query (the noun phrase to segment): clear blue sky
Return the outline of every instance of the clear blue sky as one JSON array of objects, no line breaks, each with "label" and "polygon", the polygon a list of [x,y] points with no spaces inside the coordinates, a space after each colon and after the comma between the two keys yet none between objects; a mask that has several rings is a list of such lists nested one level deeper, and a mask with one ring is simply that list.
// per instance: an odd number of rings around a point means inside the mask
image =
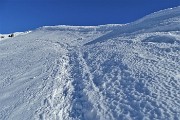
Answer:
[{"label": "clear blue sky", "polygon": [[150,13],[167,8],[171,7],[175,7],[180,5],[180,0],[0,0],[0,33],[9,33],[17,31],[24,31],[34,29],[42,26],[57,25],[90,25],[111,24],[119,24],[128,23],[136,20]]}]

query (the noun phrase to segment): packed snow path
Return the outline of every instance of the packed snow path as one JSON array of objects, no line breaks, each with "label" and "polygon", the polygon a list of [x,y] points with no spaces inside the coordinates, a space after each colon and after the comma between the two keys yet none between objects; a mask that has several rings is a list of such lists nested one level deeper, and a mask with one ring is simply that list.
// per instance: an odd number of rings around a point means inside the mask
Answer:
[{"label": "packed snow path", "polygon": [[150,120],[154,119],[169,120],[180,120],[180,7],[177,8],[169,9],[152,14],[141,19],[133,23],[125,25],[115,25],[93,26],[86,27],[66,26],[43,27],[24,35],[0,41],[0,120],[142,120]]}]

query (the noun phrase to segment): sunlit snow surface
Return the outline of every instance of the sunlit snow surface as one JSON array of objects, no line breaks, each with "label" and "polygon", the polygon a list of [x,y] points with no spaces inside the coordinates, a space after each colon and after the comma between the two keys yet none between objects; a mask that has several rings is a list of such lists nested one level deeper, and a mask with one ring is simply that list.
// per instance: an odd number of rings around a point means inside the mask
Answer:
[{"label": "sunlit snow surface", "polygon": [[[0,41],[10,38],[13,38],[8,36],[12,35],[12,32],[11,34],[0,34]],[[24,32],[17,32],[13,33],[13,37],[14,37],[27,34],[31,32],[32,31],[28,31]]]},{"label": "sunlit snow surface", "polygon": [[155,119],[168,120],[180,120],[180,7],[174,8],[154,13],[132,23],[124,25],[109,25],[84,27],[72,26],[65,26],[43,27],[26,34],[0,41],[0,120],[151,120]]}]

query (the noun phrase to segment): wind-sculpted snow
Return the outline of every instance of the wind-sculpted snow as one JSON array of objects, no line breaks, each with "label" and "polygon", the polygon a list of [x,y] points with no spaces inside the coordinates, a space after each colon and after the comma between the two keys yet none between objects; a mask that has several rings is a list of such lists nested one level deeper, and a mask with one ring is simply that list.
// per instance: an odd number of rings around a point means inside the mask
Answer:
[{"label": "wind-sculpted snow", "polygon": [[177,8],[169,9],[152,14],[133,23],[122,25],[84,26],[63,26],[43,27],[26,34],[19,35],[5,40],[0,41],[0,120],[151,120],[155,119],[166,120],[180,120],[180,32],[179,28],[180,22],[180,10],[178,6]]}]

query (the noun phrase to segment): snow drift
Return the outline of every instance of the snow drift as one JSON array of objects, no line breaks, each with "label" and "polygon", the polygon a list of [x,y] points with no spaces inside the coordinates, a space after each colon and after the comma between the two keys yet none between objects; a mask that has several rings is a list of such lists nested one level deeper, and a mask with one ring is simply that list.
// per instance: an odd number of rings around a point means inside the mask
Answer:
[{"label": "snow drift", "polygon": [[84,26],[50,26],[43,27],[26,34],[17,35],[15,37],[0,41],[0,119],[3,120],[90,120],[125,120],[158,119],[167,120],[171,119],[178,120],[180,117],[180,30],[180,7],[160,11],[149,15],[135,22],[123,25]]}]

